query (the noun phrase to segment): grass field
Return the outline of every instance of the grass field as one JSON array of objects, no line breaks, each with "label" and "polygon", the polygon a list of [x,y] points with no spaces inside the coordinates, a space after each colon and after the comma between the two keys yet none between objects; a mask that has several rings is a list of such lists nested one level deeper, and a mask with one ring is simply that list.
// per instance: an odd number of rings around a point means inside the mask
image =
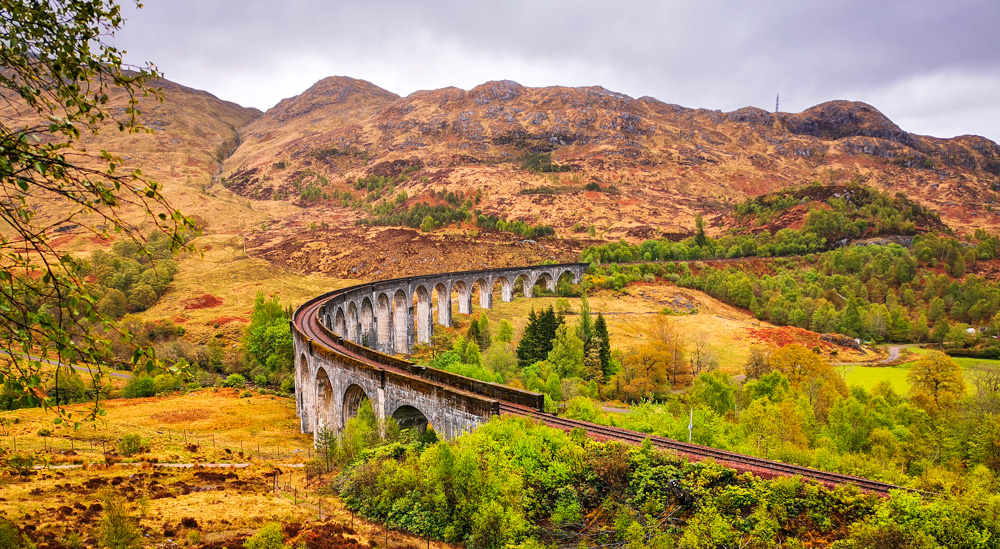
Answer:
[{"label": "grass field", "polygon": [[[293,399],[268,395],[241,396],[237,389],[219,388],[159,397],[109,400],[106,404],[107,414],[97,422],[83,425],[80,429],[53,424],[54,415],[38,408],[3,413],[8,422],[0,432],[0,448],[9,451],[28,452],[44,451],[39,456],[52,462],[95,463],[104,461],[103,450],[113,451],[124,434],[136,434],[149,444],[148,460],[155,456],[159,462],[268,462],[301,463],[311,455],[311,436],[300,433]],[[43,438],[38,432],[45,428],[52,434]],[[80,407],[69,407],[70,412],[80,411]]]},{"label": "grass field", "polygon": [[[896,366],[876,367],[853,366],[847,367],[845,378],[848,385],[858,385],[868,390],[881,381],[888,381],[898,393],[905,394],[909,392],[909,385],[906,379],[909,369],[919,356],[927,353],[928,349],[918,348],[910,348],[905,350],[917,356],[910,357],[913,359]],[[968,390],[974,381],[978,371],[985,368],[996,369],[1000,368],[1000,361],[993,360],[956,357],[952,359],[963,369],[963,374]]]},{"label": "grass field", "polygon": [[[704,339],[708,349],[717,359],[721,368],[732,373],[742,373],[742,366],[748,355],[751,342],[747,338],[746,328],[768,326],[742,310],[721,303],[700,292],[667,285],[631,285],[624,293],[607,290],[593,292],[588,298],[592,314],[604,313],[613,348],[625,352],[642,344],[647,330],[655,319],[667,306],[688,306],[694,309],[694,314],[678,314],[669,316],[669,322],[674,323],[690,348],[698,338]],[[556,304],[556,297],[539,297],[528,299],[518,294],[512,302],[502,302],[498,292],[493,298],[493,309],[484,311],[493,328],[504,318],[513,324],[515,339],[520,337],[532,308],[537,312]],[[571,313],[566,320],[573,325],[577,325],[581,299],[568,298]],[[469,316],[458,314],[457,305],[453,310],[453,316],[460,324],[458,332],[463,333],[468,328]],[[478,307],[478,298],[474,298],[471,318],[478,318],[482,310]]]},{"label": "grass field", "polygon": [[[385,526],[365,521],[349,513],[327,488],[331,475],[307,477],[304,469],[286,464],[306,461],[312,436],[299,433],[293,399],[259,395],[244,398],[233,389],[207,389],[186,394],[152,398],[109,401],[105,421],[76,430],[53,426],[52,415],[36,409],[5,412],[2,418],[11,420],[0,425],[0,516],[32,528],[26,530],[37,547],[97,547],[105,497],[121,496],[142,530],[142,547],[242,548],[244,540],[267,522],[281,522],[288,545],[344,549],[365,549],[386,544]],[[100,441],[110,448],[123,433],[138,433],[151,445],[134,463],[105,464]],[[18,455],[35,454],[37,463],[77,466],[37,469],[21,474],[7,462],[16,436]],[[427,541],[397,532],[388,532],[388,543],[394,547],[427,547]],[[163,462],[248,462],[247,467],[162,467]],[[52,435],[43,439],[37,431],[50,428]],[[429,546],[439,549],[453,546],[433,541]],[[245,457],[237,455],[240,441],[247,451]],[[256,456],[256,443],[261,445],[263,459]]]}]

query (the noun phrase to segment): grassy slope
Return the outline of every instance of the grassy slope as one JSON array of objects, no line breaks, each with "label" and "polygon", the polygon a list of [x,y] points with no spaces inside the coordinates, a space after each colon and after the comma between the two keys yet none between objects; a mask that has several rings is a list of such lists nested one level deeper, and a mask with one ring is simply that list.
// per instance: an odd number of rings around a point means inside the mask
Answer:
[{"label": "grassy slope", "polygon": [[[709,349],[717,358],[722,369],[731,373],[742,373],[742,365],[748,354],[751,341],[746,338],[746,328],[770,325],[760,322],[744,311],[724,304],[700,292],[668,285],[637,285],[627,287],[625,293],[602,291],[594,293],[588,298],[592,314],[604,313],[612,343],[612,348],[624,351],[641,345],[654,318],[668,306],[684,303],[694,307],[696,314],[677,314],[669,317],[685,339],[689,348],[698,337],[705,337]],[[501,319],[506,319],[514,326],[515,341],[519,339],[531,310],[539,311],[556,304],[556,297],[543,297],[526,299],[518,293],[513,302],[503,303],[498,292],[494,295],[493,309],[486,311],[493,333]],[[566,319],[574,326],[579,322],[580,298],[568,298],[572,312]],[[453,309],[453,315],[460,323],[458,332],[464,334],[467,329],[470,317],[458,314],[457,304]],[[477,297],[473,295],[473,318],[478,318],[481,311]]]},{"label": "grassy slope", "polygon": [[[277,295],[282,304],[296,306],[317,295],[354,283],[346,280],[290,272],[258,259],[244,255],[240,235],[208,235],[193,241],[202,253],[189,255],[179,260],[179,271],[168,291],[153,307],[137,316],[145,320],[172,319],[185,327],[187,339],[202,343],[220,335],[226,342],[235,343],[242,337],[243,329],[247,326],[257,292],[263,292],[266,296]],[[221,300],[220,304],[199,309],[195,299],[208,294]]]}]

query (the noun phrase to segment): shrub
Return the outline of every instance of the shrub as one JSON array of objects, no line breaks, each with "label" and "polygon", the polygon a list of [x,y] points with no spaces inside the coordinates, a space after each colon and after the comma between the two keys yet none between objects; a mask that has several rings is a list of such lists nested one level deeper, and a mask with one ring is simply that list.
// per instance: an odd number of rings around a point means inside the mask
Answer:
[{"label": "shrub", "polygon": [[294,392],[294,376],[290,375],[285,377],[282,381],[280,386],[281,392],[290,394]]},{"label": "shrub", "polygon": [[283,549],[287,547],[284,543],[284,534],[283,536],[281,525],[275,522],[271,522],[266,524],[253,536],[244,542],[244,549]]},{"label": "shrub", "polygon": [[132,515],[131,510],[126,500],[122,497],[113,493],[107,493],[103,499],[103,507],[98,535],[100,546],[112,549],[133,549],[141,546],[142,534],[138,524],[138,520]]},{"label": "shrub", "polygon": [[[34,457],[30,454],[14,454],[7,458],[6,465],[11,471],[18,475],[25,476],[32,472],[34,467],[35,462]],[[0,547],[6,547],[1,542]]]},{"label": "shrub", "polygon": [[125,456],[131,456],[148,451],[148,446],[139,434],[125,434],[119,443],[118,447],[121,454]]},{"label": "shrub", "polygon": [[181,387],[181,383],[175,376],[168,374],[162,374],[153,378],[153,388],[154,394],[173,392],[179,390]]},{"label": "shrub", "polygon": [[254,384],[262,388],[267,386],[269,381],[267,375],[263,374],[257,374],[254,378]]},{"label": "shrub", "polygon": [[239,374],[230,374],[222,384],[223,387],[234,388],[239,388],[243,387],[246,383],[245,377]]},{"label": "shrub", "polygon": [[15,524],[5,518],[0,517],[0,548],[7,549],[13,549],[25,547],[29,547],[31,542],[24,536]]},{"label": "shrub", "polygon": [[153,396],[156,392],[153,378],[146,375],[131,377],[121,391],[121,396],[125,398],[136,398]]}]

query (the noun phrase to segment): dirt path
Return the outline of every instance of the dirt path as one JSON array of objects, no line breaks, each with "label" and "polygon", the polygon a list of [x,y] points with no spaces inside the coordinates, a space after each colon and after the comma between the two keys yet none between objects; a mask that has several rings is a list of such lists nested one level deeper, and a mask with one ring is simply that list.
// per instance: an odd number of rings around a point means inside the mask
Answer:
[{"label": "dirt path", "polygon": [[845,362],[833,363],[834,366],[869,366],[881,364],[886,364],[898,360],[903,349],[922,346],[920,344],[902,344],[898,345],[892,345],[888,346],[888,357],[879,361],[873,362]]}]

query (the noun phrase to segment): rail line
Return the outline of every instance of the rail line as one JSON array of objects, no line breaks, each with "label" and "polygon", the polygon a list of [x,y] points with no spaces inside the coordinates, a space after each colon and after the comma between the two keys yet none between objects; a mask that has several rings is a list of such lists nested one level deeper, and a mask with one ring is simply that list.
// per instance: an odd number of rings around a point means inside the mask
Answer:
[{"label": "rail line", "polygon": [[[557,416],[526,406],[497,400],[497,408],[500,414],[515,417],[530,418],[536,421],[568,432],[580,428],[595,440],[615,440],[638,445],[649,439],[652,445],[677,452],[679,455],[695,460],[713,459],[718,463],[741,472],[749,472],[766,479],[782,476],[797,476],[831,487],[848,484],[853,484],[863,491],[887,496],[890,490],[907,489],[887,483],[754,457],[695,444],[686,443],[659,436]],[[329,336],[327,331],[320,326],[319,309],[334,295],[328,294],[306,303],[296,311],[292,321],[300,331],[315,343],[319,344],[334,352],[381,369],[407,376],[413,375],[391,365],[381,363],[347,348]]]},{"label": "rail line", "polygon": [[828,487],[833,487],[845,484],[853,484],[863,491],[887,495],[890,490],[903,489],[897,486],[882,482],[794,465],[678,441],[671,439],[616,427],[599,425],[584,421],[561,417],[520,406],[504,403],[500,403],[501,415],[528,418],[568,432],[578,428],[584,430],[594,440],[615,440],[637,445],[642,443],[648,438],[653,446],[674,451],[681,455],[694,460],[714,459],[719,464],[744,472],[748,471],[763,478],[773,478],[777,476],[798,476],[818,482]]}]

